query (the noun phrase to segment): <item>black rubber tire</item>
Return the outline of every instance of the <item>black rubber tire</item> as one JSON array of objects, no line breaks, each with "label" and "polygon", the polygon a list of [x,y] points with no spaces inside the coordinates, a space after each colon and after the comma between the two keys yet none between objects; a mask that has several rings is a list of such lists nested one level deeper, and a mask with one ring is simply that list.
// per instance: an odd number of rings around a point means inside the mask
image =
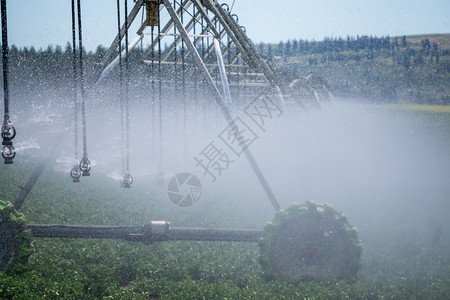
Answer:
[{"label": "black rubber tire", "polygon": [[265,226],[263,235],[259,243],[260,249],[260,262],[263,268],[264,276],[268,279],[277,279],[293,283],[322,278],[332,277],[350,282],[354,282],[360,267],[362,248],[361,242],[358,238],[355,226],[351,225],[343,214],[336,211],[328,205],[308,202],[304,204],[295,204],[284,210],[277,212],[273,220]]}]

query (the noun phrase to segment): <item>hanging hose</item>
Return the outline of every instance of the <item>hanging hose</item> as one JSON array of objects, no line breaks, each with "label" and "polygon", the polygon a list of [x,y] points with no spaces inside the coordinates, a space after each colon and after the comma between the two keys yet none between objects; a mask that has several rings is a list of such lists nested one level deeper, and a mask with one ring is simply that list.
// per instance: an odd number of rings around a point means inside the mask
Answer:
[{"label": "hanging hose", "polygon": [[15,128],[12,125],[9,118],[9,84],[8,80],[9,70],[9,56],[7,34],[7,21],[6,0],[1,0],[1,12],[2,34],[2,51],[3,73],[4,106],[4,119],[3,124],[1,130],[2,144],[3,146],[2,151],[2,155],[5,164],[12,164],[14,158],[16,154],[12,141],[16,134]]},{"label": "hanging hose", "polygon": [[151,52],[151,70],[152,74],[151,89],[152,93],[151,94],[152,117],[152,157],[155,157],[155,128],[156,124],[155,119],[156,114],[155,111],[155,74],[154,61],[155,57],[154,44],[154,26],[152,26],[151,29],[151,43],[152,47]]},{"label": "hanging hose", "polygon": [[[159,183],[163,183],[164,175],[162,170],[163,164],[163,151],[162,147],[163,145],[162,122],[162,81],[161,74],[162,76],[161,67],[161,57],[162,53],[161,44],[161,27],[160,14],[160,10],[158,9],[158,75],[159,79],[158,90],[158,98],[159,120],[159,172],[157,180]],[[161,2],[162,1],[158,0],[158,7],[160,6]]]},{"label": "hanging hose", "polygon": [[[205,132],[207,127],[206,107],[206,80],[203,76],[202,78],[202,90],[203,118],[203,124]],[[205,61],[205,46],[204,35],[202,34],[201,41],[202,61]],[[204,18],[202,14],[201,19],[201,25],[202,31],[203,33],[204,27]]]},{"label": "hanging hose", "polygon": [[74,113],[74,158],[76,162],[72,168],[70,174],[74,182],[80,182],[79,178],[81,177],[81,171],[78,162],[78,108],[77,85],[77,73],[76,50],[76,35],[75,22],[76,24],[75,15],[75,0],[71,0],[72,8],[72,58],[73,74],[72,87],[73,91]]},{"label": "hanging hose", "polygon": [[[125,156],[125,172],[121,186],[125,188],[130,188],[134,178],[130,175],[129,168],[129,108],[129,83],[130,79],[129,72],[129,64],[128,41],[128,26],[126,26],[125,37],[125,81],[126,79],[125,86],[125,129],[126,137],[125,135],[126,142],[125,140],[126,145]],[[125,24],[128,24],[128,17],[127,0],[125,0],[124,3]]]},{"label": "hanging hose", "polygon": [[80,76],[79,76],[81,95],[82,122],[83,138],[83,156],[79,164],[80,169],[82,173],[82,176],[90,176],[91,163],[90,162],[87,155],[86,120],[85,98],[86,96],[85,94],[83,64],[83,54],[82,35],[81,12],[81,1],[77,0],[78,20],[78,24],[79,54],[79,70]]},{"label": "hanging hose", "polygon": [[[173,96],[174,102],[174,107],[173,107],[175,114],[175,128],[178,128],[178,108],[176,99],[178,98],[178,77],[179,77],[178,73],[178,69],[177,65],[178,61],[177,44],[177,30],[176,26],[173,26],[174,47],[174,92]],[[173,6],[174,11],[177,11],[177,6],[176,8],[177,1],[174,1]]]},{"label": "hanging hose", "polygon": [[[183,114],[183,129],[184,137],[183,135],[184,149],[184,155],[187,156],[187,118],[186,113],[187,115],[186,102],[186,74],[185,57],[184,40],[182,39],[181,47],[182,79],[182,92]],[[181,18],[181,23],[183,23],[183,11],[184,9],[183,4],[184,6],[183,0],[181,0],[180,6],[181,6],[180,16]]]},{"label": "hanging hose", "polygon": [[[196,8],[194,4],[193,9],[193,13],[192,15],[195,19],[194,28],[193,26],[193,31],[194,37],[196,34],[196,30],[198,19],[197,21],[196,12]],[[197,97],[194,97],[193,101],[194,111],[194,115],[197,116],[197,108],[198,103],[197,101]],[[194,90],[193,95],[197,95],[197,76],[193,76],[194,78]],[[195,71],[196,67],[196,65],[194,68]]]},{"label": "hanging hose", "polygon": [[[124,99],[123,90],[123,73],[122,50],[122,46],[121,42],[118,43],[119,51],[119,91],[120,113],[120,121],[121,143],[121,159],[122,173],[125,173],[125,159],[124,161],[125,156],[124,143],[125,138],[124,138],[123,105],[123,97]],[[120,11],[120,0],[117,0],[117,10],[118,32],[118,36],[121,36]]]}]

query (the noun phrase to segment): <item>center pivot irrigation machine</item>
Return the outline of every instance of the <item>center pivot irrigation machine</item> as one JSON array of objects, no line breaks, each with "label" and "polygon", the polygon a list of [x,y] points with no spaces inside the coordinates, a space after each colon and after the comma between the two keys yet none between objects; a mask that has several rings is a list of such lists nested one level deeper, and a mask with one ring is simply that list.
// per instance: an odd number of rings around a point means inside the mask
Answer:
[{"label": "center pivot irrigation machine", "polygon": [[[161,99],[166,90],[180,87],[184,108],[187,104],[186,95],[208,94],[230,125],[233,121],[231,106],[262,93],[282,106],[298,105],[306,110],[318,108],[322,100],[331,98],[327,83],[316,75],[303,78],[293,78],[276,69],[274,65],[259,54],[251,40],[247,37],[245,28],[238,23],[238,16],[232,13],[227,5],[211,0],[137,0],[129,13],[125,2],[124,23],[120,21],[120,0],[117,1],[117,35],[98,66],[95,78],[89,86],[83,78],[83,64],[81,14],[80,0],[72,0],[72,21],[74,104],[75,110],[75,144],[77,149],[77,103],[81,103],[83,143],[83,156],[71,171],[72,180],[77,183],[81,176],[88,176],[91,168],[87,153],[86,132],[85,99],[89,97],[90,91],[107,79],[112,72],[120,72],[124,87],[125,111],[125,133],[128,140],[128,66],[129,52],[144,39],[149,40],[149,47],[142,50],[140,60],[151,70],[152,102],[158,107],[161,122]],[[15,203],[0,200],[0,270],[8,272],[21,270],[31,252],[31,237],[74,238],[105,238],[147,243],[178,240],[258,242],[260,246],[260,261],[267,277],[292,282],[330,276],[350,281],[355,280],[359,267],[362,248],[355,229],[344,216],[327,205],[310,202],[293,205],[283,211],[251,152],[247,147],[244,153],[276,212],[274,219],[261,230],[193,228],[173,227],[166,221],[152,221],[143,226],[99,226],[27,224],[22,214],[18,211],[47,163],[47,158],[41,162],[19,194]],[[15,130],[9,119],[8,64],[8,51],[6,13],[6,0],[1,0],[4,100],[5,114],[2,128],[3,148],[2,154],[5,164],[12,164],[15,153],[12,141],[15,136]],[[143,17],[135,39],[128,43],[129,30],[140,11]],[[133,181],[128,165],[128,159],[124,159],[122,187],[129,188]],[[78,31],[78,52],[75,44]]]}]

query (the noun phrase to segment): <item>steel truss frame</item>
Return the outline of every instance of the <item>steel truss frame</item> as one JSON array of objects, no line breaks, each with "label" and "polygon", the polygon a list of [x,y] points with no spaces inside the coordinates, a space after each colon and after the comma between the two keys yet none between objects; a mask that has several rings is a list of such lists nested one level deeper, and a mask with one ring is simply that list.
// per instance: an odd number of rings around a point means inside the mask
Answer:
[{"label": "steel truss frame", "polygon": [[[237,16],[231,13],[227,8],[213,0],[184,0],[181,5],[180,0],[137,0],[128,17],[128,23],[122,25],[121,30],[114,39],[99,65],[97,83],[101,82],[113,69],[118,64],[119,56],[113,57],[119,45],[125,35],[125,31],[129,30],[140,10],[145,9],[146,3],[154,1],[159,2],[159,13],[167,18],[166,24],[161,24],[160,34],[153,32],[153,26],[146,26],[146,22],[142,23],[136,33],[136,37],[127,47],[130,52],[145,36],[153,35],[155,40],[143,51],[142,62],[149,64],[157,63],[156,59],[160,60],[163,65],[177,64],[174,52],[185,45],[188,51],[185,64],[202,73],[206,83],[212,91],[228,102],[226,92],[219,92],[230,90],[230,86],[234,87],[236,91],[231,88],[231,93],[235,99],[242,87],[266,86],[278,92],[284,105],[284,97],[295,100],[304,108],[311,104],[297,95],[296,91],[292,89],[280,74],[258,52],[252,42],[245,33],[245,27],[238,25]],[[157,45],[162,42],[167,44],[160,57],[155,54]],[[223,70],[220,63],[214,63],[214,57],[223,62]],[[174,3],[179,4],[175,12],[173,7]],[[200,27],[200,34],[194,31]],[[206,43],[205,49],[199,48]],[[171,33],[175,27],[177,33]],[[125,55],[124,49],[121,57]],[[217,43],[221,46],[218,50]],[[218,88],[219,84],[224,88]],[[318,103],[312,103],[314,107]]]}]

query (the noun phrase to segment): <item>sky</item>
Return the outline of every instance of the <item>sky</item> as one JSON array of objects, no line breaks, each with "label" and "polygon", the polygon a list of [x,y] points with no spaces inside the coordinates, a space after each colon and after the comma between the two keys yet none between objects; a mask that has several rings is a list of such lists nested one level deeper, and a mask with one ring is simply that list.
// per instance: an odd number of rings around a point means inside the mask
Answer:
[{"label": "sky", "polygon": [[[240,24],[246,28],[248,36],[255,42],[275,43],[295,39],[322,40],[326,37],[341,37],[361,35],[386,36],[397,36],[417,34],[450,33],[450,0],[430,0],[426,1],[410,0],[288,0],[277,1],[261,0],[256,1],[244,0],[225,0],[220,3],[228,3],[232,8],[232,12],[238,15]],[[64,47],[71,38],[71,0],[9,0],[7,4],[9,45],[13,44],[20,48],[33,46],[37,49],[60,45]],[[94,50],[98,45],[109,46],[117,32],[116,0],[82,0],[83,44],[89,50]],[[140,14],[130,34],[130,40],[134,39],[136,30],[141,20]],[[129,0],[129,12],[134,3]],[[122,6],[125,0],[121,0]]]}]

